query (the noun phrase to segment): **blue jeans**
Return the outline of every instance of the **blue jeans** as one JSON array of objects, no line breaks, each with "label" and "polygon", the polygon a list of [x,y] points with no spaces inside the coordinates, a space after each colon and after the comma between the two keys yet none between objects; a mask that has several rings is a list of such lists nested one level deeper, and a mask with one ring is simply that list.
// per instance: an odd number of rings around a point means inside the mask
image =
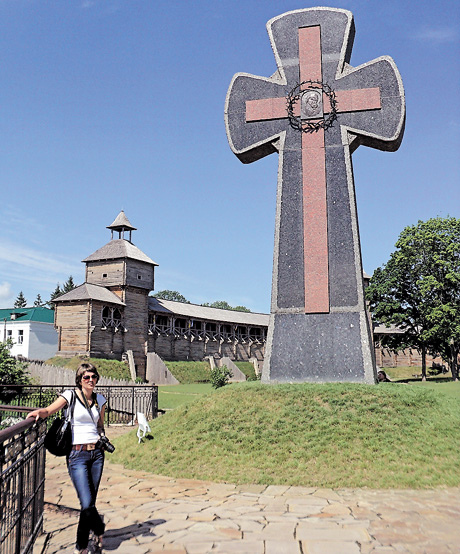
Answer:
[{"label": "blue jeans", "polygon": [[95,507],[96,498],[102,474],[104,463],[104,453],[101,449],[97,448],[92,451],[82,451],[72,450],[67,458],[67,465],[70,476],[77,493],[81,506],[80,517],[77,532],[77,538],[76,543],[77,549],[85,549],[88,544],[90,529],[98,536],[104,534],[104,524]]}]

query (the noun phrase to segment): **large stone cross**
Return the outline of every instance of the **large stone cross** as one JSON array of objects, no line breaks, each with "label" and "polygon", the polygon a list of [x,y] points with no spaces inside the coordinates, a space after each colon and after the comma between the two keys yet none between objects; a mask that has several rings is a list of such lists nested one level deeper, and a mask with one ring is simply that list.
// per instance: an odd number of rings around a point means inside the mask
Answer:
[{"label": "large stone cross", "polygon": [[269,21],[267,27],[278,68],[277,72],[269,78],[240,73],[234,76],[227,95],[225,113],[227,133],[231,148],[241,161],[249,163],[274,152],[279,152],[279,169],[271,314],[263,374],[263,381],[354,381],[375,382],[375,366],[369,323],[364,300],[361,257],[351,158],[351,153],[361,144],[384,150],[397,150],[402,139],[405,116],[404,91],[399,73],[392,59],[386,56],[354,68],[349,65],[354,33],[353,17],[349,11],[331,8],[313,8],[289,12]]}]

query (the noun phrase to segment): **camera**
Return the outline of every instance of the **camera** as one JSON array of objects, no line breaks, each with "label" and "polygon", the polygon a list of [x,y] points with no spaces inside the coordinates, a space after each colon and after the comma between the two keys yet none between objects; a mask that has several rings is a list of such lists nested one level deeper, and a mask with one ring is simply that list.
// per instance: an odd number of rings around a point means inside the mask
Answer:
[{"label": "camera", "polygon": [[109,440],[105,435],[101,435],[99,440],[97,443],[97,447],[101,448],[101,449],[106,451],[109,453],[113,453],[115,450],[115,445],[111,444]]}]

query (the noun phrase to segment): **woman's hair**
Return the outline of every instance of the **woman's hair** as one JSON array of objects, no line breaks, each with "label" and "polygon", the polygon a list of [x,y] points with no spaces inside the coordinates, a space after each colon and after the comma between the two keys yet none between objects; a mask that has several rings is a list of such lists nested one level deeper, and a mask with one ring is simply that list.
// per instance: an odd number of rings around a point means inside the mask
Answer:
[{"label": "woman's hair", "polygon": [[95,366],[90,363],[86,362],[82,362],[84,363],[81,363],[76,372],[75,380],[76,386],[80,389],[81,389],[81,385],[82,377],[85,372],[90,372],[96,375],[98,381],[100,377],[100,376]]}]

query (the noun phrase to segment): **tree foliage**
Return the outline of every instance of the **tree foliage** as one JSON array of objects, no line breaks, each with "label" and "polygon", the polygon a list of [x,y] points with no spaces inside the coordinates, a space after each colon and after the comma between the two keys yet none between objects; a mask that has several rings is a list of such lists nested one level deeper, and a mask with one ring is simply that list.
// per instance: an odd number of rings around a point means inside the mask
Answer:
[{"label": "tree foliage", "polygon": [[67,293],[76,288],[72,275],[70,275],[66,282],[64,284],[62,288],[62,292],[65,293]]},{"label": "tree foliage", "polygon": [[34,307],[39,307],[43,305],[43,301],[41,297],[40,293],[38,293],[36,298],[34,302]]},{"label": "tree foliage", "polygon": [[20,291],[14,303],[14,308],[25,308],[27,305],[27,301],[22,291]]},{"label": "tree foliage", "polygon": [[206,303],[200,304],[203,306],[221,309],[245,312],[251,312],[251,310],[250,310],[244,306],[240,306],[232,307],[228,302],[224,301],[216,301],[212,303]]},{"label": "tree foliage", "polygon": [[61,288],[59,283],[57,283],[55,290],[51,293],[50,298],[49,302],[48,300],[48,306],[49,304],[50,308],[54,310],[55,307],[53,303],[53,299],[54,301],[55,299],[63,294],[63,290]]},{"label": "tree foliage", "polygon": [[[10,349],[12,345],[11,341],[7,341],[6,343],[0,342],[0,385],[24,385],[29,384],[30,379],[24,368],[24,364],[16,360],[10,353]],[[12,390],[7,391],[0,391],[0,400],[8,402],[11,398]],[[13,396],[15,394],[13,390]]]},{"label": "tree foliage", "polygon": [[453,217],[442,218],[438,217],[406,227],[399,236],[395,250],[386,264],[374,272],[367,290],[367,296],[375,320],[388,326],[393,325],[401,332],[388,335],[384,340],[384,345],[394,350],[415,347],[422,353],[422,377],[426,379],[426,354],[441,355],[448,363],[454,379],[458,379],[457,360],[460,349],[460,220]]},{"label": "tree foliage", "polygon": [[190,303],[182,294],[177,291],[167,290],[157,291],[153,296],[160,299],[168,300],[185,303]]}]

